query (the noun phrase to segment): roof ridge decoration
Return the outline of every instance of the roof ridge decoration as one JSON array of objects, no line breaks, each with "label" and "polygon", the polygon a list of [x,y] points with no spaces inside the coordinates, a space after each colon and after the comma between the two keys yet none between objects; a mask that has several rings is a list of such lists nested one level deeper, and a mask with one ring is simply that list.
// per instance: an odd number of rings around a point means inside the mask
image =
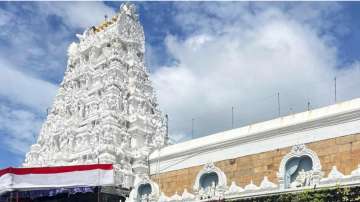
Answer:
[{"label": "roof ridge decoration", "polygon": [[228,187],[228,191],[226,191],[225,195],[228,195],[237,194],[244,191],[244,189],[242,187],[238,186],[237,185],[235,181],[232,181],[232,182],[229,188]]},{"label": "roof ridge decoration", "polygon": [[322,183],[326,182],[327,183],[339,183],[342,179],[350,177],[351,176],[346,176],[338,170],[336,166],[332,166],[332,168],[327,177],[322,179],[321,180]]},{"label": "roof ridge decoration", "polygon": [[354,177],[360,178],[360,163],[357,168],[351,172],[351,176]]},{"label": "roof ridge decoration", "polygon": [[195,199],[195,195],[192,194],[188,192],[186,188],[185,188],[181,196],[182,200],[185,201],[191,201]]},{"label": "roof ridge decoration", "polygon": [[270,181],[267,176],[264,176],[264,177],[260,184],[260,188],[263,189],[273,189],[277,188],[277,185]]},{"label": "roof ridge decoration", "polygon": [[162,191],[158,200],[158,202],[165,202],[170,201],[170,197],[167,197]]},{"label": "roof ridge decoration", "polygon": [[244,191],[247,192],[256,191],[260,189],[260,188],[253,183],[253,180],[251,180],[249,184],[248,184],[244,187]]}]

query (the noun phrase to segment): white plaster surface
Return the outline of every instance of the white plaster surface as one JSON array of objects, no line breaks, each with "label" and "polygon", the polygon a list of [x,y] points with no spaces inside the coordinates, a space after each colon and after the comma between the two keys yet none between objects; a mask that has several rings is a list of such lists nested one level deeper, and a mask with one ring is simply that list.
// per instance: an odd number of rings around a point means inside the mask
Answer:
[{"label": "white plaster surface", "polygon": [[[173,145],[168,146],[162,149],[159,156],[158,150],[151,154],[150,158],[151,162],[151,173],[164,172],[202,165],[210,161],[214,162],[273,150],[300,144],[307,143],[358,133],[360,132],[360,99],[355,99],[321,108],[292,115],[283,117],[268,121],[250,125],[236,129],[230,130],[196,139]],[[157,168],[159,160],[159,168]]]},{"label": "white plaster surface", "polygon": [[117,14],[110,19],[106,20],[99,26],[86,29],[83,34],[77,34],[79,41],[71,44],[68,49],[68,60],[65,74],[46,120],[43,124],[37,141],[26,155],[23,167],[34,167],[104,163],[113,164],[116,175],[116,182],[124,187],[129,188],[133,186],[134,177],[147,172],[147,157],[152,150],[165,144],[166,127],[164,117],[158,107],[155,94],[144,63],[145,47],[145,40],[143,28],[139,21],[135,6],[129,3],[124,3]]}]

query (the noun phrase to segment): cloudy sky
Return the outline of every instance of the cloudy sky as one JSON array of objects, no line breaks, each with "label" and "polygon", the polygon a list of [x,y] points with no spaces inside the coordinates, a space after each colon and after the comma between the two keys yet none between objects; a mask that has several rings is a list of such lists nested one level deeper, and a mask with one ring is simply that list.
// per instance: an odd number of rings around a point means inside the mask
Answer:
[{"label": "cloudy sky", "polygon": [[[170,137],[177,142],[191,138],[191,125],[194,118],[194,138],[232,128],[231,116],[232,106],[234,110],[234,128],[278,117],[277,93],[280,93],[281,116],[307,110],[307,102],[313,108],[334,104],[334,77],[337,77],[337,101],[343,101],[360,97],[360,20],[360,3],[297,3],[293,2],[283,3],[235,2],[224,3],[208,2],[204,3],[180,2],[136,2],[145,31],[146,39],[146,60],[162,111],[170,116]],[[87,27],[98,24],[103,20],[105,14],[111,16],[117,11],[121,3],[85,2],[71,2],[53,3],[43,2],[0,2],[0,167],[20,165],[26,152],[37,137],[39,129],[46,116],[46,110],[50,105],[65,71],[67,46],[76,39],[75,34],[80,33]]]}]

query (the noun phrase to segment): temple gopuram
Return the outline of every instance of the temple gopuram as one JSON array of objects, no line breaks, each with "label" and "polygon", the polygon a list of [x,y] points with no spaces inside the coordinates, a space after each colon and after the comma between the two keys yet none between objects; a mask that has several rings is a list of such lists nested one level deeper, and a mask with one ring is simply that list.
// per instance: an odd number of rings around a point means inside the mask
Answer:
[{"label": "temple gopuram", "polygon": [[90,27],[81,34],[77,34],[78,42],[74,42],[69,46],[67,67],[53,104],[42,127],[37,141],[26,155],[22,168],[7,168],[0,171],[0,201],[94,201],[111,202],[115,201],[144,202],[247,201],[360,201],[360,99],[355,99],[316,109],[242,127],[175,144],[169,144],[168,137],[167,116],[160,111],[144,60],[145,50],[145,41],[144,32],[134,4],[124,3],[116,15],[104,21],[101,25]]}]

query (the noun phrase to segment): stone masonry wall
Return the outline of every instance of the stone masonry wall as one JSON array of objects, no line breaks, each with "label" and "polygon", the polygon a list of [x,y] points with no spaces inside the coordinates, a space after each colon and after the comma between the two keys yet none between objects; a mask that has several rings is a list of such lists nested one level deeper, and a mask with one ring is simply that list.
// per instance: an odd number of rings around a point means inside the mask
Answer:
[{"label": "stone masonry wall", "polygon": [[[225,174],[227,178],[228,186],[234,181],[240,186],[243,187],[248,184],[253,180],[254,184],[259,185],[264,176],[268,176],[269,180],[277,184],[278,184],[277,176],[276,175],[279,169],[280,162],[285,155],[290,152],[291,147],[282,148],[271,151],[250,155],[237,158],[214,162],[216,166],[220,168]],[[360,134],[354,134],[306,144],[307,147],[317,153],[321,163],[323,171],[326,177],[333,166],[336,165],[339,171],[346,175],[350,174],[360,163]],[[168,196],[171,196],[177,192],[181,194],[185,188],[190,192],[192,192],[192,188],[197,174],[204,166],[196,166],[184,169],[162,173],[158,176],[153,174],[152,178],[157,184],[160,180],[160,190]]]}]

